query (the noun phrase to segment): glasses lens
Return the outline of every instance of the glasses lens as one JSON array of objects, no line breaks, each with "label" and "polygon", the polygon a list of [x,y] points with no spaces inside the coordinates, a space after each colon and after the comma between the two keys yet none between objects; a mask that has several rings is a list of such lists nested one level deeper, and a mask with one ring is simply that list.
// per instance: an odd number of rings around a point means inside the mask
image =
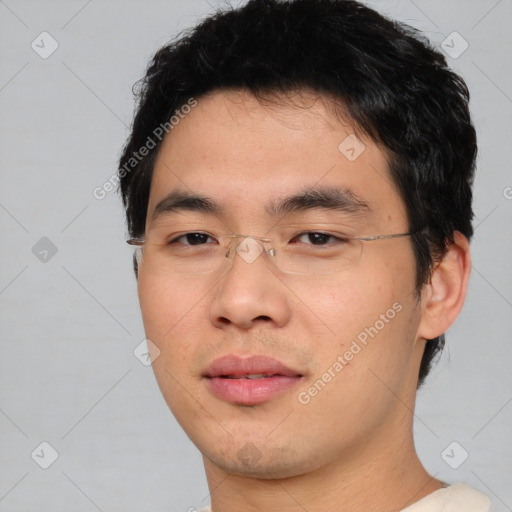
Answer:
[{"label": "glasses lens", "polygon": [[220,245],[206,244],[172,245],[152,244],[149,242],[144,245],[139,256],[139,265],[141,265],[149,271],[164,274],[200,274],[212,272],[229,263],[232,260],[226,256],[226,248]]},{"label": "glasses lens", "polygon": [[155,272],[200,274],[212,272],[229,265],[235,257],[239,257],[247,264],[252,264],[262,258],[272,263],[281,271],[285,273],[307,275],[327,275],[342,271],[356,264],[361,257],[362,249],[362,242],[337,232],[322,230],[312,226],[302,227],[293,226],[271,231],[271,239],[262,239],[250,236],[236,235],[220,237],[216,239],[203,233],[186,233],[171,243],[152,243],[148,240],[142,248],[137,248],[136,255],[138,263]]},{"label": "glasses lens", "polygon": [[290,244],[283,246],[281,250],[276,250],[275,262],[276,266],[284,273],[307,275],[325,275],[334,274],[347,269],[355,265],[360,258],[362,250],[362,243],[358,240],[334,241],[331,246],[322,243],[323,237],[313,237],[314,244],[308,244],[304,246]]}]

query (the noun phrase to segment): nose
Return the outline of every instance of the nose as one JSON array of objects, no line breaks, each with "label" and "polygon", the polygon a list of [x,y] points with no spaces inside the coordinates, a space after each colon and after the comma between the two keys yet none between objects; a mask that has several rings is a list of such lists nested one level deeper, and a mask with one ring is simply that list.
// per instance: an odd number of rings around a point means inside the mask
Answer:
[{"label": "nose", "polygon": [[285,285],[277,276],[277,270],[268,259],[261,244],[254,239],[248,238],[239,243],[231,254],[232,260],[231,267],[217,286],[212,296],[212,301],[210,307],[210,320],[218,328],[236,328],[246,330],[256,326],[267,325],[271,327],[282,327],[289,321],[291,314],[291,306],[290,295]]}]

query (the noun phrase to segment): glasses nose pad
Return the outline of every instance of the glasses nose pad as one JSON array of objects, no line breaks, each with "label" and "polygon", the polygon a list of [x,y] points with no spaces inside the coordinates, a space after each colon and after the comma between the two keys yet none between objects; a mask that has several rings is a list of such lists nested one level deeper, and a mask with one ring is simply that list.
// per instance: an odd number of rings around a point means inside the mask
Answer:
[{"label": "glasses nose pad", "polygon": [[233,238],[224,255],[227,258],[234,259],[236,253],[247,263],[251,265],[263,252],[271,256],[275,256],[275,252],[273,248],[267,250],[264,244],[272,241],[269,239],[256,237],[249,235],[235,235]]},{"label": "glasses nose pad", "polygon": [[235,246],[235,240],[237,239],[233,239],[229,244],[226,251],[224,256],[225,258],[232,259],[234,254]]}]

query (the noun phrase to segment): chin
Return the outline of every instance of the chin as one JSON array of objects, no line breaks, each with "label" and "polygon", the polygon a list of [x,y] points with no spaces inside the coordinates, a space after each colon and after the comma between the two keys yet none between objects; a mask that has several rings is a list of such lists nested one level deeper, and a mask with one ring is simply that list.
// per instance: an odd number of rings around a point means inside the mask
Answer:
[{"label": "chin", "polygon": [[[259,444],[248,442],[235,442],[223,452],[216,451],[212,452],[210,443],[209,448],[203,451],[203,447],[197,445],[203,454],[204,458],[227,473],[241,476],[266,480],[296,477],[319,469],[326,462],[321,460],[312,453],[301,454],[289,446],[267,446],[264,441]],[[242,447],[236,449],[232,448],[235,444]]]}]

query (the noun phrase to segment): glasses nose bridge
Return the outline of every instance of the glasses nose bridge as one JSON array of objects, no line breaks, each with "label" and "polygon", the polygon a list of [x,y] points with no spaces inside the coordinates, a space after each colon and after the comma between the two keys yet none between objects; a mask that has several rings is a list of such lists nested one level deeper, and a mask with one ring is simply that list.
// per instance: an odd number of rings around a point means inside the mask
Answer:
[{"label": "glasses nose bridge", "polygon": [[[235,254],[238,253],[239,256],[247,262],[249,261],[242,255],[242,251],[238,251],[238,249],[247,239],[256,241],[261,248],[263,252],[271,256],[275,256],[275,251],[274,246],[267,250],[264,244],[271,244],[274,242],[271,238],[252,235],[238,234],[234,234],[226,236],[226,238],[230,239],[228,245],[225,255],[226,258],[234,259]],[[248,250],[243,252],[250,252]]]}]

